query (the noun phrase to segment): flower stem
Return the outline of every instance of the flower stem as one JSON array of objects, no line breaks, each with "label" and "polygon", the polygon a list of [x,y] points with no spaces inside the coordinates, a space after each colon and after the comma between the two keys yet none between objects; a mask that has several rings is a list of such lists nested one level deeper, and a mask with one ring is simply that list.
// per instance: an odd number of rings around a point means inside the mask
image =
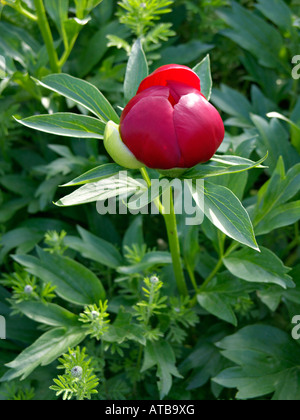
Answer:
[{"label": "flower stem", "polygon": [[[181,261],[180,248],[177,226],[176,218],[173,201],[172,188],[170,190],[170,213],[166,214],[165,210],[158,197],[154,202],[157,207],[164,218],[167,230],[170,250],[171,252],[174,271],[176,281],[178,290],[180,294],[184,296],[188,296],[188,291],[185,279],[182,265]],[[151,187],[151,181],[147,172],[145,168],[142,168],[140,171],[149,188]]]},{"label": "flower stem", "polygon": [[38,23],[43,39],[45,43],[49,58],[51,68],[52,72],[56,73],[60,72],[57,53],[55,48],[53,38],[47,17],[44,5],[43,0],[34,0],[34,5],[35,5]]},{"label": "flower stem", "polygon": [[179,293],[184,296],[188,296],[188,291],[185,280],[182,264],[181,262],[180,249],[177,226],[176,217],[174,209],[173,199],[172,194],[172,190],[171,188],[170,197],[170,214],[163,214],[167,229],[169,244],[173,262],[174,272]]}]

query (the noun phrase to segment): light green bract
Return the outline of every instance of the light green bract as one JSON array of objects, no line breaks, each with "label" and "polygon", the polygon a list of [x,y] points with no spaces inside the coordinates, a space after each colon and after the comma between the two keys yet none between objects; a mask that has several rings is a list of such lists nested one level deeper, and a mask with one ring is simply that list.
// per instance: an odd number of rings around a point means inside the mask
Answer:
[{"label": "light green bract", "polygon": [[114,121],[109,121],[106,126],[104,137],[104,145],[108,153],[117,164],[126,168],[131,169],[139,169],[145,165],[138,161],[133,154],[122,141],[119,130],[119,125],[113,122]]}]

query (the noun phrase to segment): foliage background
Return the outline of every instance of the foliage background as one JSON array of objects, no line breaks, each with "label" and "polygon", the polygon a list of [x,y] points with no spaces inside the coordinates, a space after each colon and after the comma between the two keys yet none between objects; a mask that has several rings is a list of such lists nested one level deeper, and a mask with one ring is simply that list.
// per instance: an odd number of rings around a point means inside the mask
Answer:
[{"label": "foliage background", "polygon": [[[5,76],[0,81],[0,259],[2,283],[0,287],[0,314],[6,316],[8,340],[0,340],[0,399],[55,399],[55,393],[49,389],[57,375],[58,357],[65,373],[55,385],[68,397],[111,399],[140,399],[166,397],[170,399],[300,399],[299,343],[291,338],[292,318],[300,313],[300,247],[299,230],[300,208],[300,114],[299,83],[292,78],[292,58],[299,54],[299,0],[242,1],[121,1],[62,1],[60,10],[54,0],[45,0],[45,5],[59,63],[53,64],[37,23],[27,12],[34,14],[39,1],[1,1],[0,55],[5,57]],[[24,128],[13,119],[54,112],[87,113],[84,108],[37,85],[34,80],[59,71],[87,80],[99,88],[115,107],[124,105],[123,84],[129,52],[136,37],[141,37],[151,69],[170,62],[194,66],[209,53],[214,84],[212,101],[221,112],[226,124],[226,138],[219,152],[257,160],[269,152],[266,169],[214,178],[212,182],[229,187],[243,202],[250,214],[262,253],[258,255],[247,247],[238,248],[206,220],[199,228],[180,228],[182,255],[187,271],[192,271],[200,288],[196,302],[177,298],[165,231],[160,217],[98,216],[94,204],[60,209],[51,204],[62,196],[58,186],[109,160],[100,140],[58,137]],[[84,367],[84,386],[70,374],[79,363]],[[154,274],[160,278],[157,284],[149,280]],[[89,395],[94,388],[99,393]]]}]

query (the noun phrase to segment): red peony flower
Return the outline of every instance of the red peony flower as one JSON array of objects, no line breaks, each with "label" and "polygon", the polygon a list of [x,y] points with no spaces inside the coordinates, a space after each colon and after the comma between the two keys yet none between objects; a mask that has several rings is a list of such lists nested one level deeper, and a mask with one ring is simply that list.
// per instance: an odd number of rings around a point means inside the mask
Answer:
[{"label": "red peony flower", "polygon": [[123,144],[127,147],[135,159],[140,163],[150,168],[166,170],[176,168],[190,168],[199,163],[207,162],[215,153],[224,139],[224,127],[223,122],[217,110],[209,103],[201,92],[200,80],[196,73],[186,66],[174,65],[167,65],[158,69],[141,83],[136,96],[131,100],[123,111],[119,130]]}]

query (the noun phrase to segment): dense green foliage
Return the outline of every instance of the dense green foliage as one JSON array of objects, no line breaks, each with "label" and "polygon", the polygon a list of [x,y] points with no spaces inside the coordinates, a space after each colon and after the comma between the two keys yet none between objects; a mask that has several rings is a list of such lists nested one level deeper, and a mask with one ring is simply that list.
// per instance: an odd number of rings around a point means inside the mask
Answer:
[{"label": "dense green foliage", "polygon": [[[74,0],[52,0],[1,0],[0,43],[0,312],[7,319],[7,340],[0,340],[0,399],[86,399],[268,399],[283,400],[300,399],[299,343],[291,335],[294,316],[300,315],[300,127],[299,70],[294,57],[300,54],[300,5],[298,0],[245,0],[238,2],[227,0],[126,0],[118,1]],[[186,179],[205,179],[206,217],[201,226],[186,226],[183,217],[178,217],[181,251],[189,293],[188,297],[178,295],[167,236],[161,216],[98,215],[93,196],[86,198],[86,186],[118,173],[122,168],[111,162],[101,142],[107,120],[118,122],[120,112],[148,70],[146,59],[151,71],[161,65],[172,63],[185,64],[195,69],[201,79],[203,92],[221,112],[226,126],[226,139],[212,161],[188,170]],[[84,202],[82,206],[66,207]],[[64,371],[57,375],[57,367]]]}]

